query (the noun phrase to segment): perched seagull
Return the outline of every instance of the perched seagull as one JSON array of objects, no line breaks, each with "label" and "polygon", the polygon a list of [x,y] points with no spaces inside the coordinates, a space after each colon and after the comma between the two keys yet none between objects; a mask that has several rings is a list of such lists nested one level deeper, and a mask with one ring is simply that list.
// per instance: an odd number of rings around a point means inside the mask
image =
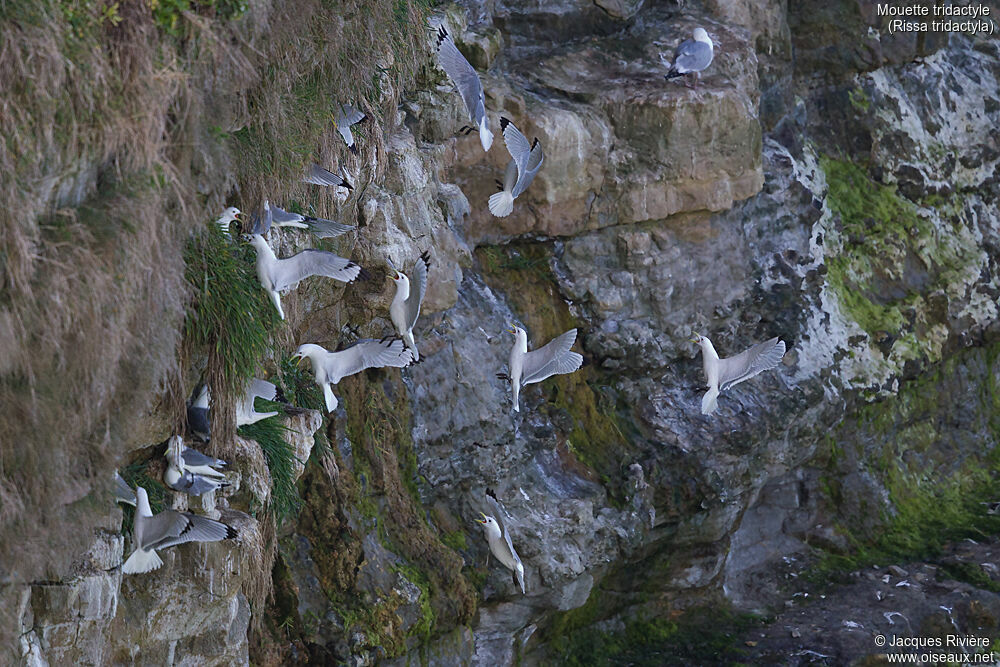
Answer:
[{"label": "perched seagull", "polygon": [[195,388],[192,398],[187,407],[187,424],[190,432],[204,442],[210,441],[210,423],[209,412],[210,394],[207,384],[202,384]]},{"label": "perched seagull", "polygon": [[350,127],[366,119],[366,115],[351,105],[346,104],[340,105],[334,118],[334,122],[339,133],[352,153],[357,154],[358,150]]},{"label": "perched seagull", "polygon": [[413,278],[411,282],[407,275],[393,269],[396,275],[393,279],[396,285],[396,292],[389,309],[390,318],[396,330],[412,353],[414,362],[419,362],[419,353],[414,341],[413,328],[419,315],[421,305],[427,286],[427,277],[430,266],[430,257],[426,250],[415,264],[412,272]]},{"label": "perched seagull", "polygon": [[709,391],[703,396],[701,412],[707,415],[716,411],[718,394],[760,373],[774,368],[781,362],[786,350],[785,343],[777,337],[755,345],[732,357],[720,359],[712,343],[707,337],[696,334],[689,341],[700,345],[703,357],[703,365]]},{"label": "perched seagull", "polygon": [[276,206],[270,206],[274,226],[302,228],[307,229],[319,238],[334,238],[356,228],[354,226],[326,219],[319,218],[286,211]]},{"label": "perched seagull", "polygon": [[216,220],[216,224],[219,226],[225,236],[230,237],[230,226],[233,221],[240,222],[239,217],[242,213],[237,207],[229,207],[224,210],[220,217]]},{"label": "perched seagull", "polygon": [[304,178],[304,182],[322,186],[327,186],[344,187],[349,191],[353,190],[353,186],[343,177],[327,170],[315,164],[313,164],[309,172]]},{"label": "perched seagull", "polygon": [[506,167],[503,184],[497,181],[500,191],[489,198],[489,209],[495,216],[504,217],[512,212],[514,199],[526,190],[537,174],[544,160],[544,154],[537,138],[530,144],[526,138],[508,118],[501,117],[500,123],[506,146],[512,158]]},{"label": "perched seagull", "polygon": [[485,96],[481,82],[475,70],[457,48],[451,36],[443,25],[438,27],[437,44],[440,65],[455,84],[465,104],[472,121],[479,132],[481,144],[485,152],[489,150],[493,141],[493,134],[488,128],[488,120],[485,108]]},{"label": "perched seagull", "polygon": [[277,389],[275,385],[269,382],[254,378],[247,384],[246,391],[236,406],[236,420],[237,426],[248,425],[279,414],[277,411],[260,413],[255,411],[254,402],[257,397],[273,402],[277,394]]},{"label": "perched seagull", "polygon": [[175,436],[171,441],[166,453],[167,467],[164,472],[163,479],[167,486],[175,490],[194,496],[199,496],[222,487],[229,486],[227,482],[221,481],[217,476],[204,476],[187,470],[181,446],[182,440],[179,436]]},{"label": "perched seagull", "polygon": [[[512,544],[506,521],[502,527],[494,517],[480,512],[481,518],[475,521],[483,525],[484,531],[491,553],[506,567],[511,570],[524,595],[525,594],[524,569],[520,559]],[[497,509],[497,514],[500,515],[499,504],[494,497],[488,495]]]},{"label": "perched seagull", "polygon": [[[220,478],[224,478],[224,473],[218,468],[224,468],[228,465],[226,461],[205,455],[197,450],[185,447],[182,451],[183,466],[183,470],[192,474]],[[176,438],[181,439],[177,436],[173,436]]]},{"label": "perched seagull", "polygon": [[163,563],[155,550],[194,541],[203,542],[211,542],[234,538],[237,534],[233,528],[222,522],[188,513],[171,510],[166,510],[154,516],[150,507],[146,490],[142,487],[136,487],[137,503],[133,526],[133,542],[136,548],[122,566],[122,572],[126,574],[144,573],[160,568]]},{"label": "perched seagull", "polygon": [[[667,80],[695,73],[697,81],[701,71],[705,69],[711,64],[714,53],[712,40],[704,29],[699,27],[693,31],[693,39],[684,41],[678,46],[668,73],[664,76]],[[661,54],[661,61],[666,64],[665,60]]]},{"label": "perched seagull", "polygon": [[314,380],[323,390],[326,407],[329,413],[336,409],[338,401],[332,390],[332,386],[338,383],[343,378],[360,372],[368,368],[396,367],[401,368],[413,362],[412,352],[406,348],[402,339],[388,337],[381,340],[363,339],[342,351],[330,352],[316,344],[302,344],[292,358],[308,358],[313,366]]},{"label": "perched seagull", "polygon": [[323,276],[350,283],[362,273],[361,267],[348,259],[342,258],[330,252],[312,249],[305,250],[289,258],[279,260],[261,234],[253,234],[250,239],[257,252],[256,271],[261,284],[269,294],[282,320],[285,318],[280,299],[280,292],[295,288],[299,282],[310,276]]},{"label": "perched seagull", "polygon": [[571,373],[580,368],[583,361],[583,356],[570,350],[577,336],[577,329],[572,329],[559,336],[540,348],[529,352],[527,348],[527,335],[525,330],[513,323],[507,331],[515,335],[515,342],[511,351],[509,363],[509,374],[498,373],[497,377],[510,381],[513,394],[513,411],[519,411],[519,393],[522,386],[539,382],[553,375]]},{"label": "perched seagull", "polygon": [[122,503],[134,506],[136,505],[136,494],[116,470],[114,473],[115,489],[116,502]]}]

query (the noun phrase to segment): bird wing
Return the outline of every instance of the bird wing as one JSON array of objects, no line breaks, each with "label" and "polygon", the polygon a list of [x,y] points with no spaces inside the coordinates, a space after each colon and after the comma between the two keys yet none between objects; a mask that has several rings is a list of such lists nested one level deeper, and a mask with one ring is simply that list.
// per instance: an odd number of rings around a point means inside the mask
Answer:
[{"label": "bird wing", "polygon": [[512,193],[517,184],[518,176],[518,170],[516,161],[512,158],[508,163],[506,168],[502,185],[503,190]]},{"label": "bird wing", "polygon": [[278,224],[282,224],[299,222],[303,222],[307,219],[300,214],[290,212],[273,205],[271,208],[271,214],[273,223]]},{"label": "bird wing", "polygon": [[213,468],[225,467],[228,463],[223,460],[208,456],[197,450],[190,448],[185,448],[182,453],[182,457],[184,461],[185,467],[198,467],[205,466]]},{"label": "bird wing", "polygon": [[544,154],[542,150],[540,142],[536,138],[532,144],[528,158],[524,167],[525,171],[518,181],[512,192],[514,197],[519,196],[531,183],[540,169],[544,160]]},{"label": "bird wing", "polygon": [[116,501],[125,503],[134,506],[136,505],[136,495],[134,491],[116,470],[114,475],[115,481],[115,489]]},{"label": "bird wing", "polygon": [[346,179],[315,164],[313,164],[309,172],[304,178],[304,182],[322,186],[339,186],[351,189],[350,185]]},{"label": "bird wing", "polygon": [[368,368],[395,367],[404,367],[412,362],[412,355],[406,348],[401,338],[392,338],[383,340],[366,339],[360,340],[354,345],[342,351],[330,353],[325,361],[327,377],[345,377],[362,371]]},{"label": "bird wing", "polygon": [[272,282],[274,290],[279,292],[292,287],[307,277],[318,275],[332,278],[345,282],[351,282],[357,277],[361,270],[360,266],[347,259],[326,251],[307,249],[290,258],[278,260],[272,270]]},{"label": "bird wing", "polygon": [[170,510],[166,510],[146,520],[143,530],[143,549],[159,549],[194,541],[203,542],[218,541],[235,536],[235,531],[228,525],[218,521],[197,515]]},{"label": "bird wing", "polygon": [[339,127],[344,126],[349,127],[362,121],[365,117],[365,113],[348,104],[344,104],[339,107],[335,122]]},{"label": "bird wing", "polygon": [[576,338],[578,330],[574,328],[557,337],[542,347],[532,351],[527,352],[524,358],[521,385],[539,382],[553,375],[569,373],[577,370],[582,364],[583,356],[570,350]]},{"label": "bird wing", "polygon": [[462,98],[473,121],[478,125],[481,121],[485,114],[485,106],[484,93],[478,74],[468,61],[457,48],[451,36],[443,26],[439,26],[437,37],[439,61],[442,68],[454,82]]},{"label": "bird wing", "polygon": [[198,475],[186,470],[185,470],[174,484],[168,484],[171,488],[193,496],[200,496],[216,489],[221,485],[219,481]]},{"label": "bird wing", "polygon": [[266,235],[272,226],[273,218],[273,214],[269,206],[265,206],[264,208],[255,212],[251,221],[250,229],[245,233],[253,234]]},{"label": "bird wing", "polygon": [[785,353],[785,343],[776,337],[755,345],[735,356],[720,360],[719,385],[720,390],[725,390],[760,373],[775,367],[780,363]]},{"label": "bird wing", "polygon": [[258,397],[270,401],[274,400],[278,390],[274,384],[254,377],[248,385],[247,394],[252,406],[253,400]]},{"label": "bird wing", "polygon": [[501,117],[500,122],[502,132],[507,149],[517,166],[517,182],[514,187],[515,191],[522,180],[527,170],[527,164],[532,148],[530,143],[527,139],[510,120],[505,117]]},{"label": "bird wing", "polygon": [[486,496],[487,502],[492,505],[493,509],[492,514],[500,525],[503,537],[512,557],[512,560],[516,565],[521,563],[519,556],[513,546],[506,517],[509,516],[501,506],[498,500],[491,493],[488,489]]},{"label": "bird wing", "polygon": [[313,234],[320,238],[334,238],[356,228],[354,226],[326,219],[312,218],[307,218],[306,223]]},{"label": "bird wing", "polygon": [[406,303],[406,324],[409,329],[413,328],[419,315],[421,305],[426,291],[428,275],[430,264],[429,254],[425,251],[414,265],[410,279],[410,293]]},{"label": "bird wing", "polygon": [[672,70],[682,74],[704,70],[711,63],[713,56],[713,48],[707,44],[696,40],[685,40],[678,47],[675,53]]}]

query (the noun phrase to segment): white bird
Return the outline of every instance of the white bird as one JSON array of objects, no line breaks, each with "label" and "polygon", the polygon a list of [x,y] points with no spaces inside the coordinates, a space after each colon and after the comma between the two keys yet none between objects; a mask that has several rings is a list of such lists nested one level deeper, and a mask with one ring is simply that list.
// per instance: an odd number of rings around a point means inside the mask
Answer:
[{"label": "white bird", "polygon": [[703,397],[701,410],[703,414],[710,414],[716,410],[718,394],[760,373],[774,368],[781,362],[786,350],[785,343],[776,337],[755,345],[732,357],[721,359],[710,340],[704,336],[696,334],[689,341],[700,345],[702,351],[704,372],[709,390]]},{"label": "white bird", "polygon": [[302,180],[307,183],[323,186],[345,187],[348,191],[353,190],[353,186],[348,182],[346,178],[325,169],[313,163],[309,172]]},{"label": "white bird", "polygon": [[132,540],[136,548],[122,566],[122,572],[126,574],[145,573],[159,568],[163,563],[156,550],[194,541],[203,542],[211,542],[234,538],[237,534],[233,528],[222,522],[188,513],[168,510],[153,515],[150,507],[146,490],[142,487],[136,487],[137,504],[134,518]]},{"label": "white bird", "polygon": [[256,412],[254,401],[258,397],[268,401],[273,401],[278,393],[275,384],[254,377],[247,384],[246,390],[236,406],[236,421],[237,427],[252,424],[262,420],[280,414],[276,411],[266,412]]},{"label": "white bird", "polygon": [[237,207],[228,207],[223,212],[219,218],[215,222],[220,228],[225,236],[230,237],[230,226],[233,221],[239,222],[239,217],[242,213]]},{"label": "white bird", "polygon": [[275,226],[307,229],[319,238],[334,238],[352,230],[357,229],[354,226],[326,219],[319,218],[286,211],[276,206],[270,206],[272,221]]},{"label": "white bird", "polygon": [[553,375],[571,373],[580,368],[583,361],[583,356],[570,350],[577,336],[577,329],[572,329],[559,336],[540,348],[529,352],[527,348],[527,335],[525,330],[513,323],[507,332],[515,335],[515,341],[510,354],[509,367],[510,374],[496,374],[499,378],[510,381],[513,394],[513,411],[519,411],[519,393],[521,388],[528,384],[540,382]]},{"label": "white bird", "polygon": [[488,128],[488,120],[485,108],[485,97],[483,88],[478,75],[473,67],[457,48],[452,38],[443,25],[438,27],[437,44],[440,65],[455,84],[463,100],[472,121],[479,132],[481,144],[485,152],[489,150],[493,141],[493,134]]},{"label": "white bird", "polygon": [[414,362],[419,362],[419,354],[413,335],[413,328],[419,315],[421,304],[426,291],[428,273],[430,266],[429,254],[425,251],[415,264],[412,273],[413,277],[411,282],[408,276],[394,269],[396,275],[393,279],[396,285],[396,292],[389,309],[391,320],[396,330],[412,353]]},{"label": "white bird", "polygon": [[[700,72],[707,68],[711,63],[714,55],[714,48],[712,40],[704,29],[699,27],[693,31],[693,39],[684,41],[678,46],[668,73],[664,76],[667,80],[695,73],[697,82]],[[661,61],[667,64],[661,53]]]},{"label": "white bird", "polygon": [[[502,527],[494,517],[480,511],[481,518],[475,520],[483,526],[485,535],[491,552],[504,566],[511,570],[520,586],[523,595],[525,594],[524,569],[521,561],[513,546],[508,528],[505,521]],[[487,497],[494,503],[498,517],[501,513],[499,503],[488,492]]]},{"label": "white bird", "polygon": [[313,366],[314,380],[323,389],[326,408],[330,413],[337,408],[338,401],[332,390],[332,386],[338,383],[343,378],[370,368],[395,367],[402,368],[413,362],[412,352],[406,348],[401,338],[387,338],[380,340],[364,339],[341,351],[331,352],[316,344],[302,344],[292,358],[308,358]]},{"label": "white bird", "polygon": [[115,489],[116,502],[122,503],[134,506],[136,505],[136,494],[116,470],[114,473]]},{"label": "white bird", "polygon": [[500,191],[489,198],[489,209],[496,217],[504,217],[512,213],[514,200],[530,185],[544,162],[544,154],[537,137],[531,144],[509,119],[501,117],[501,127],[507,149],[512,158],[506,168],[503,183],[497,182]]},{"label": "white bird", "polygon": [[279,260],[261,234],[252,234],[251,241],[257,252],[256,271],[261,284],[268,293],[282,320],[285,318],[280,299],[280,293],[295,288],[300,281],[314,275],[328,277],[345,282],[351,282],[358,277],[362,270],[360,266],[349,260],[338,256],[333,253],[314,249],[307,249],[289,258]]},{"label": "white bird", "polygon": [[188,405],[186,410],[188,428],[190,432],[204,442],[209,442],[211,433],[209,413],[210,397],[210,393],[207,384],[201,384],[196,388]]},{"label": "white bird", "polygon": [[164,472],[163,479],[166,485],[175,490],[194,496],[199,496],[222,487],[229,486],[228,482],[224,482],[217,475],[217,471],[212,470],[216,475],[210,476],[194,473],[186,469],[185,461],[181,446],[183,440],[178,436],[173,436],[166,452],[167,467]]},{"label": "white bird", "polygon": [[334,117],[334,122],[339,133],[352,153],[357,154],[358,150],[351,129],[352,126],[362,121],[367,117],[364,113],[349,104],[339,105],[336,115]]}]

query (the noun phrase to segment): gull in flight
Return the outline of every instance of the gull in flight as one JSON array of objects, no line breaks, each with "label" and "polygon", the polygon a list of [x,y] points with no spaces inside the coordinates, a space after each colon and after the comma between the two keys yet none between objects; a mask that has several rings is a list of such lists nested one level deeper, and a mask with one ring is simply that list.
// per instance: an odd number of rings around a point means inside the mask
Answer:
[{"label": "gull in flight", "polygon": [[510,375],[501,373],[496,375],[501,379],[510,381],[513,394],[513,411],[519,411],[519,391],[525,385],[540,382],[553,375],[571,373],[580,368],[583,361],[583,356],[570,350],[577,336],[577,329],[572,329],[559,336],[540,348],[529,352],[527,348],[527,335],[525,329],[513,323],[507,332],[515,335],[515,341],[510,354],[509,367]]},{"label": "gull in flight", "polygon": [[[665,76],[666,80],[691,74],[695,74],[697,83],[701,71],[705,69],[711,64],[714,53],[712,40],[704,29],[699,27],[693,31],[693,39],[683,41],[676,50],[673,61],[668,72]],[[661,53],[661,61],[666,65],[666,61]]]},{"label": "gull in flight", "polygon": [[122,503],[134,506],[136,505],[136,494],[124,479],[120,475],[117,470],[114,472],[115,490],[116,502]]},{"label": "gull in flight", "polygon": [[496,181],[500,191],[489,198],[489,209],[496,217],[504,217],[512,213],[514,200],[527,189],[537,174],[544,160],[544,154],[537,137],[531,144],[509,119],[501,117],[500,123],[506,146],[512,158],[506,168],[503,182]]},{"label": "gull in flight", "polygon": [[334,122],[339,133],[352,153],[357,154],[358,150],[350,127],[362,121],[367,117],[364,113],[349,104],[340,105],[334,118]]},{"label": "gull in flight", "polygon": [[[483,525],[484,533],[488,543],[490,551],[504,566],[511,570],[523,594],[525,593],[524,570],[521,560],[513,546],[506,520],[502,527],[493,516],[480,512],[481,518],[475,520]],[[502,513],[497,500],[487,490],[487,496],[492,502],[499,517]]]},{"label": "gull in flight", "polygon": [[353,190],[353,186],[343,177],[327,170],[313,163],[309,172],[304,178],[304,182],[317,185],[324,186],[344,187],[349,191]]},{"label": "gull in flight", "polygon": [[209,476],[191,472],[186,467],[182,445],[182,437],[174,436],[171,440],[166,452],[167,467],[164,472],[163,479],[167,486],[175,490],[194,496],[199,496],[222,487],[229,486],[228,482],[224,482],[218,475],[217,471],[211,469],[216,475]]},{"label": "gull in flight", "polygon": [[320,238],[333,238],[355,228],[352,226],[330,220],[312,217],[286,211],[276,206],[272,206],[265,200],[262,211],[255,214],[248,233],[265,236],[272,227],[288,227],[308,230]]},{"label": "gull in flight", "polygon": [[289,258],[279,260],[261,234],[253,234],[250,239],[257,252],[256,271],[261,284],[269,294],[282,320],[285,318],[280,299],[280,293],[295,288],[299,282],[310,276],[323,276],[350,283],[362,273],[361,267],[348,259],[342,258],[330,252],[312,249],[305,250]]},{"label": "gull in flight", "polygon": [[236,420],[237,426],[248,425],[279,414],[277,411],[259,413],[255,411],[254,402],[258,397],[268,401],[273,401],[278,393],[275,384],[254,377],[247,385],[246,391],[236,406]]},{"label": "gull in flight", "polygon": [[160,568],[163,562],[155,550],[195,541],[200,542],[210,542],[234,538],[237,534],[233,528],[222,522],[189,513],[170,510],[166,510],[154,516],[150,507],[146,490],[142,487],[136,487],[137,502],[133,525],[133,542],[136,548],[122,566],[122,572],[126,574],[144,573]]},{"label": "gull in flight", "polygon": [[343,378],[370,368],[395,367],[402,368],[413,362],[413,354],[405,347],[403,339],[388,337],[381,340],[367,339],[360,340],[352,346],[340,351],[330,352],[317,344],[304,344],[299,347],[293,357],[299,359],[308,358],[312,364],[315,382],[322,388],[327,412],[334,412],[339,402],[333,393],[332,386],[338,383]]},{"label": "gull in flight", "polygon": [[189,431],[203,442],[210,442],[210,420],[209,415],[210,393],[207,384],[197,386],[187,407],[187,423]]},{"label": "gull in flight", "polygon": [[420,359],[413,335],[413,328],[419,315],[421,305],[427,286],[427,277],[430,266],[430,255],[425,251],[415,264],[412,273],[412,281],[405,274],[393,269],[396,275],[393,279],[396,285],[396,292],[389,309],[391,320],[396,330],[412,353],[414,362],[418,362]]},{"label": "gull in flight", "polygon": [[230,226],[233,221],[240,222],[239,217],[242,213],[237,207],[228,207],[223,212],[219,218],[215,222],[220,228],[225,236],[230,237]]},{"label": "gull in flight", "polygon": [[704,372],[709,390],[703,397],[701,409],[702,413],[708,415],[715,411],[720,391],[724,391],[765,371],[773,369],[781,362],[786,350],[785,343],[777,337],[755,345],[732,357],[721,359],[710,340],[704,336],[696,334],[689,341],[700,345],[702,351]]},{"label": "gull in flight", "polygon": [[457,48],[452,37],[443,25],[438,27],[437,38],[437,46],[440,65],[455,84],[464,102],[474,126],[479,132],[481,144],[485,152],[489,150],[493,141],[493,134],[488,128],[488,120],[485,108],[485,97],[483,88],[478,75],[473,67]]}]

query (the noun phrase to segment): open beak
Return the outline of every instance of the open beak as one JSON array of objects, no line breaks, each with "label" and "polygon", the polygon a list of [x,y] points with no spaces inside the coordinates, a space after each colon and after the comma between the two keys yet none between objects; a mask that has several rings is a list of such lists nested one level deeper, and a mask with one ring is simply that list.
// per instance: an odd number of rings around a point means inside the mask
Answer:
[{"label": "open beak", "polygon": [[297,353],[291,356],[294,358],[296,367],[301,367],[301,364],[303,360],[303,355]]},{"label": "open beak", "polygon": [[482,512],[480,512],[480,514],[481,518],[475,520],[477,523],[484,524],[486,523],[486,515]]},{"label": "open beak", "polygon": [[515,325],[511,324],[509,324],[505,331],[511,334],[516,334],[516,329]]},{"label": "open beak", "polygon": [[700,336],[696,334],[689,339],[689,342],[696,344],[700,343]]}]

